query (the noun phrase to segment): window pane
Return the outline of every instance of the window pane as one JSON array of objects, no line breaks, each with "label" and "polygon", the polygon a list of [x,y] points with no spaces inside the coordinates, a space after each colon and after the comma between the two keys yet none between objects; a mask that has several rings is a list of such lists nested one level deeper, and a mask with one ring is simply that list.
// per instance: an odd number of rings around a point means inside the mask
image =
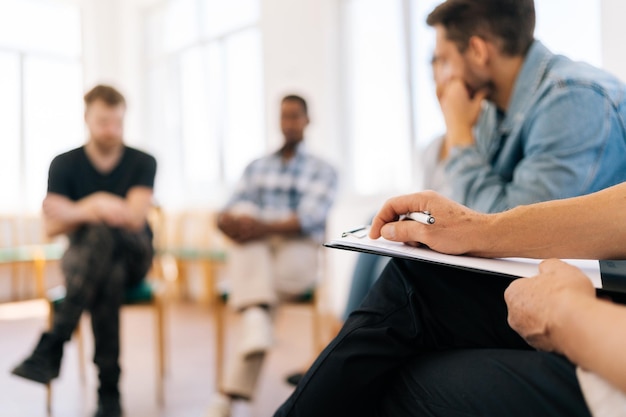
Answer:
[{"label": "window pane", "polygon": [[86,140],[83,126],[82,83],[80,64],[30,57],[25,60],[24,74],[25,88],[24,96],[25,110],[25,167],[26,203],[29,208],[38,207],[46,192],[48,168],[51,161],[54,156],[73,147],[79,146]]},{"label": "window pane", "polygon": [[[445,126],[436,95],[430,63],[435,43],[435,31],[425,23],[427,15],[442,1],[438,0],[412,0],[411,34],[413,41],[413,48],[412,55],[414,76],[414,115],[416,127],[416,137],[419,148],[426,145],[436,137],[445,133]],[[421,166],[415,171],[420,172]]]},{"label": "window pane", "polygon": [[226,32],[238,29],[255,23],[258,21],[260,13],[260,4],[259,0],[203,0],[205,23],[203,26],[204,34],[211,37],[218,36]]},{"label": "window pane", "polygon": [[[219,178],[219,148],[217,138],[218,125],[217,108],[215,101],[220,92],[209,87],[209,78],[213,78],[209,72],[211,68],[216,69],[220,69],[221,63],[215,53],[208,57],[203,47],[195,47],[182,55],[181,64],[182,122],[184,167],[186,180],[194,182],[217,182]],[[220,85],[219,79],[210,86],[216,88]]]},{"label": "window pane", "polygon": [[199,38],[199,34],[198,25],[199,21],[197,4],[197,0],[175,0],[167,3],[167,7],[164,22],[164,46],[165,52],[171,52],[190,44]]},{"label": "window pane", "polygon": [[0,211],[13,211],[19,208],[21,195],[20,190],[20,88],[19,59],[16,55],[0,53],[0,115],[0,134],[2,146],[2,152],[0,152],[0,178],[4,179],[2,186],[0,202]]},{"label": "window pane", "polygon": [[184,183],[182,172],[183,160],[181,154],[181,136],[179,96],[179,91],[177,86],[178,78],[175,62],[164,61],[162,64],[153,66],[149,72],[146,82],[148,103],[148,134],[151,146],[151,150],[158,162],[157,175],[155,185],[155,198],[159,202],[169,201],[173,202],[182,201],[185,195],[185,188],[180,186]]},{"label": "window pane", "polygon": [[266,144],[264,137],[263,90],[262,85],[263,81],[260,32],[256,29],[251,29],[228,38],[225,44],[226,48],[225,83],[226,88],[224,96],[226,113],[223,140],[225,168],[225,181],[234,182],[240,177],[246,165],[253,159],[265,152]]},{"label": "window pane", "polygon": [[403,19],[400,1],[354,0],[346,2],[347,32],[347,55],[348,122],[352,171],[352,180],[356,192],[366,194],[406,188],[411,182],[410,173],[410,133],[405,55],[402,29]]},{"label": "window pane", "polygon": [[28,0],[2,0],[0,4],[0,46],[6,46],[19,49],[40,51],[68,56],[79,56],[81,49],[81,38],[80,15],[77,7],[59,2],[48,2]]}]

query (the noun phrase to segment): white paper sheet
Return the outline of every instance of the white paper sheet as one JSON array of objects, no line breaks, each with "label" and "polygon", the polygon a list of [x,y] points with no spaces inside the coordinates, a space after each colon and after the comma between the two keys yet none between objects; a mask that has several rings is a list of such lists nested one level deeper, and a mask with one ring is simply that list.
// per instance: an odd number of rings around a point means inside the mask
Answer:
[{"label": "white paper sheet", "polygon": [[[362,249],[368,251],[375,252],[380,255],[402,257],[451,265],[458,267],[504,274],[512,276],[526,277],[537,276],[540,259],[518,258],[502,258],[492,259],[442,254],[427,248],[416,248],[401,243],[389,241],[382,238],[373,240],[366,236],[360,238],[350,235],[332,240],[325,245],[341,249]],[[562,260],[581,269],[591,281],[596,288],[602,288],[600,266],[597,260],[564,259]]]}]

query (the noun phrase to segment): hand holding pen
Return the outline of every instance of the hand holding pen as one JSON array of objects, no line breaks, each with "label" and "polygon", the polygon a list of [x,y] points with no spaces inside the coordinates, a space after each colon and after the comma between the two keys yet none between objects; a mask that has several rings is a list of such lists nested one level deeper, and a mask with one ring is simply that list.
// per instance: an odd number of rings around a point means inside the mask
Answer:
[{"label": "hand holding pen", "polygon": [[[488,236],[482,236],[484,225],[488,220],[488,216],[474,211],[442,196],[432,191],[425,191],[418,193],[400,196],[389,199],[375,216],[369,234],[369,238],[376,239],[382,236],[390,241],[402,242],[413,246],[424,244],[437,251],[452,254],[458,254],[467,253],[477,247],[477,239],[489,240]],[[402,221],[409,218],[415,221]]]}]

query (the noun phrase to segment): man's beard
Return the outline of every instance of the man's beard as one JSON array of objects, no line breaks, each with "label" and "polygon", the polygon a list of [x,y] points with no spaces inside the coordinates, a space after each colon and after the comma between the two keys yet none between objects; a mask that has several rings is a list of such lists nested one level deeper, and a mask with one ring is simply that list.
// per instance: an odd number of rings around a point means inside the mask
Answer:
[{"label": "man's beard", "polygon": [[93,143],[100,153],[107,154],[111,153],[118,149],[122,143],[122,137],[114,137],[109,136],[105,137],[93,137]]}]

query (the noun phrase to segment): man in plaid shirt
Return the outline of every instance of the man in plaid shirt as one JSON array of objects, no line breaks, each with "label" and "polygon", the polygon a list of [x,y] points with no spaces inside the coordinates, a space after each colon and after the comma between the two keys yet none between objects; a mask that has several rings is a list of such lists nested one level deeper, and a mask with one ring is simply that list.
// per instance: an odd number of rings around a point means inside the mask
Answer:
[{"label": "man in plaid shirt", "polygon": [[218,217],[218,228],[237,243],[229,255],[229,275],[232,285],[229,301],[232,308],[242,314],[242,325],[234,357],[227,367],[220,393],[216,397],[207,415],[218,417],[230,417],[230,403],[233,398],[251,399],[265,353],[272,346],[272,323],[269,310],[281,299],[298,297],[314,286],[317,277],[318,248],[324,237],[327,215],[336,195],[337,173],[331,165],[308,152],[303,143],[304,131],[309,122],[307,104],[302,97],[291,95],[283,98],[281,104],[281,127],[284,137],[284,144],[278,151],[252,162],[247,168],[232,198]]}]

